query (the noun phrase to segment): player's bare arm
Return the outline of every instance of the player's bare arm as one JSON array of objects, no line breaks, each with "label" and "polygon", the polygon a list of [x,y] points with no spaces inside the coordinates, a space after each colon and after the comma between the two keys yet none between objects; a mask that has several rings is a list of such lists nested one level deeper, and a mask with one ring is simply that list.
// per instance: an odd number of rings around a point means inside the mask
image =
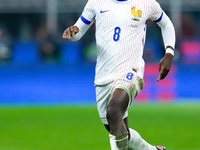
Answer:
[{"label": "player's bare arm", "polygon": [[162,35],[164,43],[166,50],[165,56],[162,58],[159,64],[159,76],[157,80],[159,83],[159,81],[164,79],[168,74],[170,70],[172,62],[173,57],[174,55],[175,39],[175,32],[174,27],[171,21],[167,15],[163,12],[163,17],[161,21],[157,23],[161,28]]},{"label": "player's bare arm", "polygon": [[[174,56],[170,53],[166,53],[165,55],[161,60],[159,64],[159,76],[157,80],[158,82],[163,79],[167,76],[171,68],[172,60]],[[170,46],[167,46],[167,48],[174,49]]]},{"label": "player's bare arm", "polygon": [[75,35],[79,32],[79,28],[76,26],[70,26],[72,27],[68,27],[64,32],[62,38],[65,39],[69,39],[69,41],[72,37],[75,38]]}]

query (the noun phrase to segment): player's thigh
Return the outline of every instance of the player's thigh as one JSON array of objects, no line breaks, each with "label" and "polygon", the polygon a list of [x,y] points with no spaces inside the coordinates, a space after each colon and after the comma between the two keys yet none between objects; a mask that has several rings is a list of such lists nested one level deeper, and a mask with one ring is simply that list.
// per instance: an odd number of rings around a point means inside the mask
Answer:
[{"label": "player's thigh", "polygon": [[[107,109],[111,98],[112,92],[115,88],[114,87],[114,83],[116,82],[112,82],[110,83],[109,83],[105,85],[97,85],[96,88],[96,95],[97,107],[100,118],[102,121],[104,125],[108,125],[107,116]],[[126,118],[128,116],[128,112],[126,111],[123,118]],[[125,93],[128,100],[127,104],[128,103],[129,105],[129,96],[127,96],[127,92],[126,94],[124,90],[124,94]]]},{"label": "player's thigh", "polygon": [[125,74],[122,78],[115,81],[112,91],[113,92],[117,89],[123,89],[127,93],[129,98],[129,102],[128,106],[132,105],[131,104],[131,103],[140,92],[142,90],[144,83],[142,78],[138,77],[136,73],[132,72],[127,72],[129,73]]},{"label": "player's thigh", "polygon": [[123,115],[127,109],[129,104],[129,96],[128,94],[124,89],[120,88],[115,88],[113,92],[112,91],[111,95],[107,108],[107,113],[111,112],[112,113],[116,114]]},{"label": "player's thigh", "polygon": [[123,119],[127,118],[128,116],[128,109],[130,106],[132,101],[137,95],[141,90],[143,87],[143,83],[144,85],[143,79],[138,76],[136,72],[132,71],[133,72],[128,72],[118,79],[112,82],[105,85],[100,85],[96,86],[96,95],[97,107],[99,114],[100,117],[103,123],[104,124],[108,125],[107,116],[107,109],[110,98],[113,93],[116,89],[121,89],[125,91],[128,95],[128,107],[126,107],[127,109],[124,114]]},{"label": "player's thigh", "polygon": [[103,123],[104,124],[108,124],[106,117],[107,111],[107,106],[110,98],[111,84],[113,83],[108,83],[110,84],[102,85],[97,85],[96,88],[96,99],[98,112],[101,119]]}]

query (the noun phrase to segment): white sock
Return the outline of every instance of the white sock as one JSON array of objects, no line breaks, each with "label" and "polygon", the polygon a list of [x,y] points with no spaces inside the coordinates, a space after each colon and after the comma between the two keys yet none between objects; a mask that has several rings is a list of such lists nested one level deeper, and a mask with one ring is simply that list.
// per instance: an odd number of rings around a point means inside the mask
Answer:
[{"label": "white sock", "polygon": [[110,135],[112,134],[109,135],[110,139],[111,150],[128,150],[128,133],[123,134],[118,136]]},{"label": "white sock", "polygon": [[153,146],[148,143],[143,139],[142,138],[137,131],[133,130],[134,129],[129,128],[130,134],[130,139],[128,143],[128,150],[157,150],[155,146]]}]

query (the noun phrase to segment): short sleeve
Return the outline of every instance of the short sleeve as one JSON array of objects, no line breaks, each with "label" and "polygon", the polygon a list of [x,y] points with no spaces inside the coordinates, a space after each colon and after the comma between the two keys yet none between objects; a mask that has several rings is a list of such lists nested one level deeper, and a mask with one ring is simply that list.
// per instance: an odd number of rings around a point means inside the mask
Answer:
[{"label": "short sleeve", "polygon": [[80,17],[83,22],[88,25],[91,25],[89,24],[95,20],[95,15],[96,17],[94,9],[95,7],[95,0],[88,0],[88,1],[82,13],[81,17]]},{"label": "short sleeve", "polygon": [[161,20],[163,16],[163,11],[160,5],[156,0],[152,0],[152,2],[150,6],[150,14],[149,19],[153,20],[151,21],[157,22],[161,21]]}]

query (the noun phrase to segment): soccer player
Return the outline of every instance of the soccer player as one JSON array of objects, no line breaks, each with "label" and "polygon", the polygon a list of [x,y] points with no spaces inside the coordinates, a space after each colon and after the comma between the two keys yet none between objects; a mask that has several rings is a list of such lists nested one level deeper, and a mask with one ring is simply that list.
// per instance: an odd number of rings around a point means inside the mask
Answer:
[{"label": "soccer player", "polygon": [[174,52],[173,50],[175,45],[175,33],[173,25],[169,18],[161,8],[159,4],[154,0],[88,0],[80,18],[78,20],[73,26],[69,27],[64,31],[63,36],[64,39],[68,39],[72,41],[76,41],[80,39],[94,22],[96,22],[96,43],[98,52],[97,59],[95,78],[96,94],[97,106],[100,117],[107,130],[109,131],[111,150],[167,150],[162,146],[155,146],[151,145],[141,138],[140,134],[128,126],[128,110],[133,99],[139,94],[143,87],[144,61],[142,57],[146,34],[147,20],[152,20],[160,26],[165,47],[166,52],[159,64],[159,75],[157,79],[158,82],[166,77],[170,70]]}]

